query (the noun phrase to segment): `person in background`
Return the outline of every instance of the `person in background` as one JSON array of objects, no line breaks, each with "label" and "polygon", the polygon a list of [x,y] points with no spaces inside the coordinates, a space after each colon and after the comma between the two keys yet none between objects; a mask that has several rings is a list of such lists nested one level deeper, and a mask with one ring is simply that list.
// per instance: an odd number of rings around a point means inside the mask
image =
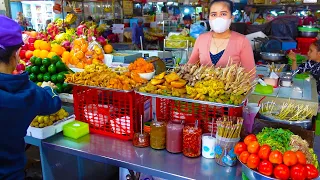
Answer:
[{"label": "person in background", "polygon": [[45,29],[47,29],[48,25],[51,23],[51,19],[47,19],[49,20],[46,20],[46,25]]},{"label": "person in background", "polygon": [[22,180],[25,178],[24,169],[26,163],[25,150],[25,143],[24,139],[27,129],[34,118],[38,115],[49,115],[58,111],[61,107],[61,100],[52,88],[53,83],[43,82],[42,87],[37,86],[37,85],[29,80],[29,76],[26,72],[18,75],[11,75],[19,61],[19,53],[20,49],[23,44],[21,28],[18,23],[4,16],[0,15],[0,98],[0,114],[1,118],[0,135],[0,179],[11,180]]},{"label": "person in background", "polygon": [[292,74],[297,74],[308,72],[314,77],[317,83],[317,91],[319,96],[320,94],[320,82],[319,84],[320,76],[320,40],[317,40],[317,41],[310,45],[308,53],[308,61],[305,62],[298,66],[297,63],[296,54],[292,51],[291,50],[288,56],[292,61],[292,70],[295,72]]},{"label": "person in background", "polygon": [[18,12],[17,14],[17,18],[16,21],[20,26],[21,30],[23,31],[27,29],[28,23],[25,17],[24,17],[22,12]]},{"label": "person in background", "polygon": [[304,17],[303,24],[304,25],[310,26],[311,24],[311,26],[314,25],[315,21],[316,23],[316,18],[310,13],[305,19]]},{"label": "person in background", "polygon": [[94,20],[92,16],[88,16],[87,21],[90,22],[94,22]]},{"label": "person in background", "polygon": [[168,9],[167,4],[166,2],[163,2],[163,7],[161,8],[161,12],[164,13],[168,13]]},{"label": "person in background", "polygon": [[195,64],[200,63],[201,65],[205,65],[209,66],[214,65],[218,67],[225,67],[229,63],[229,59],[231,59],[233,64],[240,64],[248,72],[255,69],[255,65],[252,47],[248,39],[243,35],[236,32],[230,30],[230,26],[233,19],[232,13],[233,11],[233,2],[229,0],[215,0],[210,3],[209,8],[209,22],[211,31],[200,35],[196,40],[193,50],[188,62],[190,64]]},{"label": "person in background", "polygon": [[207,20],[203,17],[203,13],[201,11],[199,14],[199,19],[202,20]]},{"label": "person in background", "polygon": [[259,14],[254,23],[254,24],[258,24],[259,25],[264,24],[265,20],[263,17],[263,14]]},{"label": "person in background", "polygon": [[192,19],[190,15],[186,15],[183,17],[183,21],[186,29],[187,27],[189,30],[192,24]]},{"label": "person in background", "polygon": [[[138,23],[134,23],[132,29],[132,39],[133,49],[136,50],[140,50],[141,48],[141,41],[139,40],[142,40],[142,44],[144,41],[144,34],[143,30],[142,19],[138,19]],[[141,39],[140,38],[141,36]]]}]

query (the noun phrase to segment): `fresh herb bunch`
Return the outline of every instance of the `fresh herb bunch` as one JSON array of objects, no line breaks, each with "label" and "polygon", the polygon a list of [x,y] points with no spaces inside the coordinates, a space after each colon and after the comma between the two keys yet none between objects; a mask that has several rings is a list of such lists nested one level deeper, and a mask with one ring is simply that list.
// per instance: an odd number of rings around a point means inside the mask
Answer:
[{"label": "fresh herb bunch", "polygon": [[266,144],[270,146],[272,149],[273,150],[277,150],[283,153],[291,149],[290,143],[290,139],[292,135],[295,135],[289,130],[285,130],[281,128],[276,129],[272,128],[265,127],[261,132],[256,135],[258,141],[261,146]]}]

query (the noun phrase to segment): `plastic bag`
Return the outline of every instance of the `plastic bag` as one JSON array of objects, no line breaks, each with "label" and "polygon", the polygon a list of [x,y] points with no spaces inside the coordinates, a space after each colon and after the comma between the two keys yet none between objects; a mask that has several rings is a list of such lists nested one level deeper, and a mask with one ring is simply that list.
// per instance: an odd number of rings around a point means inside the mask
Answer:
[{"label": "plastic bag", "polygon": [[190,36],[194,38],[196,38],[201,34],[205,32],[206,32],[206,27],[203,26],[199,24],[192,24],[190,30]]},{"label": "plastic bag", "polygon": [[72,44],[72,48],[70,52],[70,62],[66,63],[68,64],[69,63],[73,66],[77,68],[83,69],[87,60],[86,55],[87,57],[88,45],[89,45],[87,41],[85,36],[81,36],[81,37],[74,40]]},{"label": "plastic bag", "polygon": [[93,41],[89,44],[86,58],[88,59],[87,62],[87,64],[99,64],[103,63],[104,57],[104,51],[101,45],[97,42],[95,38],[93,36]]}]

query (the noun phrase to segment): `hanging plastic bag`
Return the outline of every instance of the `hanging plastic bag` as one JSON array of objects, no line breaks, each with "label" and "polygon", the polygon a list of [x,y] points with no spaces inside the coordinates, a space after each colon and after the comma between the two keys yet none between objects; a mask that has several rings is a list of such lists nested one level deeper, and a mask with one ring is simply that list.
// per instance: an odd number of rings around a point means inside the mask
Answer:
[{"label": "hanging plastic bag", "polygon": [[95,37],[92,37],[92,42],[89,44],[87,54],[89,56],[85,57],[88,58],[86,64],[99,64],[103,63],[104,57],[104,51],[101,45],[97,42]]},{"label": "hanging plastic bag", "polygon": [[201,34],[206,32],[207,30],[207,26],[205,22],[204,23],[205,26],[200,25],[200,23],[194,24],[191,25],[190,32],[190,36],[194,38],[196,38]]},{"label": "hanging plastic bag", "polygon": [[72,44],[72,48],[70,52],[70,58],[71,56],[69,63],[75,67],[78,68],[83,69],[86,62],[87,61],[88,49],[89,44],[88,43],[85,36],[81,36],[81,37],[74,40]]}]

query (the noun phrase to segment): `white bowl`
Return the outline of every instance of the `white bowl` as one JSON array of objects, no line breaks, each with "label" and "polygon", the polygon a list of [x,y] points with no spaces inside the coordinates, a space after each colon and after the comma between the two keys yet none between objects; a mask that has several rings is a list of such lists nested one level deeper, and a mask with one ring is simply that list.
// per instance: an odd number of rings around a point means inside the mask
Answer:
[{"label": "white bowl", "polygon": [[155,71],[148,73],[139,73],[139,76],[144,79],[149,80],[151,80],[155,74]]}]

